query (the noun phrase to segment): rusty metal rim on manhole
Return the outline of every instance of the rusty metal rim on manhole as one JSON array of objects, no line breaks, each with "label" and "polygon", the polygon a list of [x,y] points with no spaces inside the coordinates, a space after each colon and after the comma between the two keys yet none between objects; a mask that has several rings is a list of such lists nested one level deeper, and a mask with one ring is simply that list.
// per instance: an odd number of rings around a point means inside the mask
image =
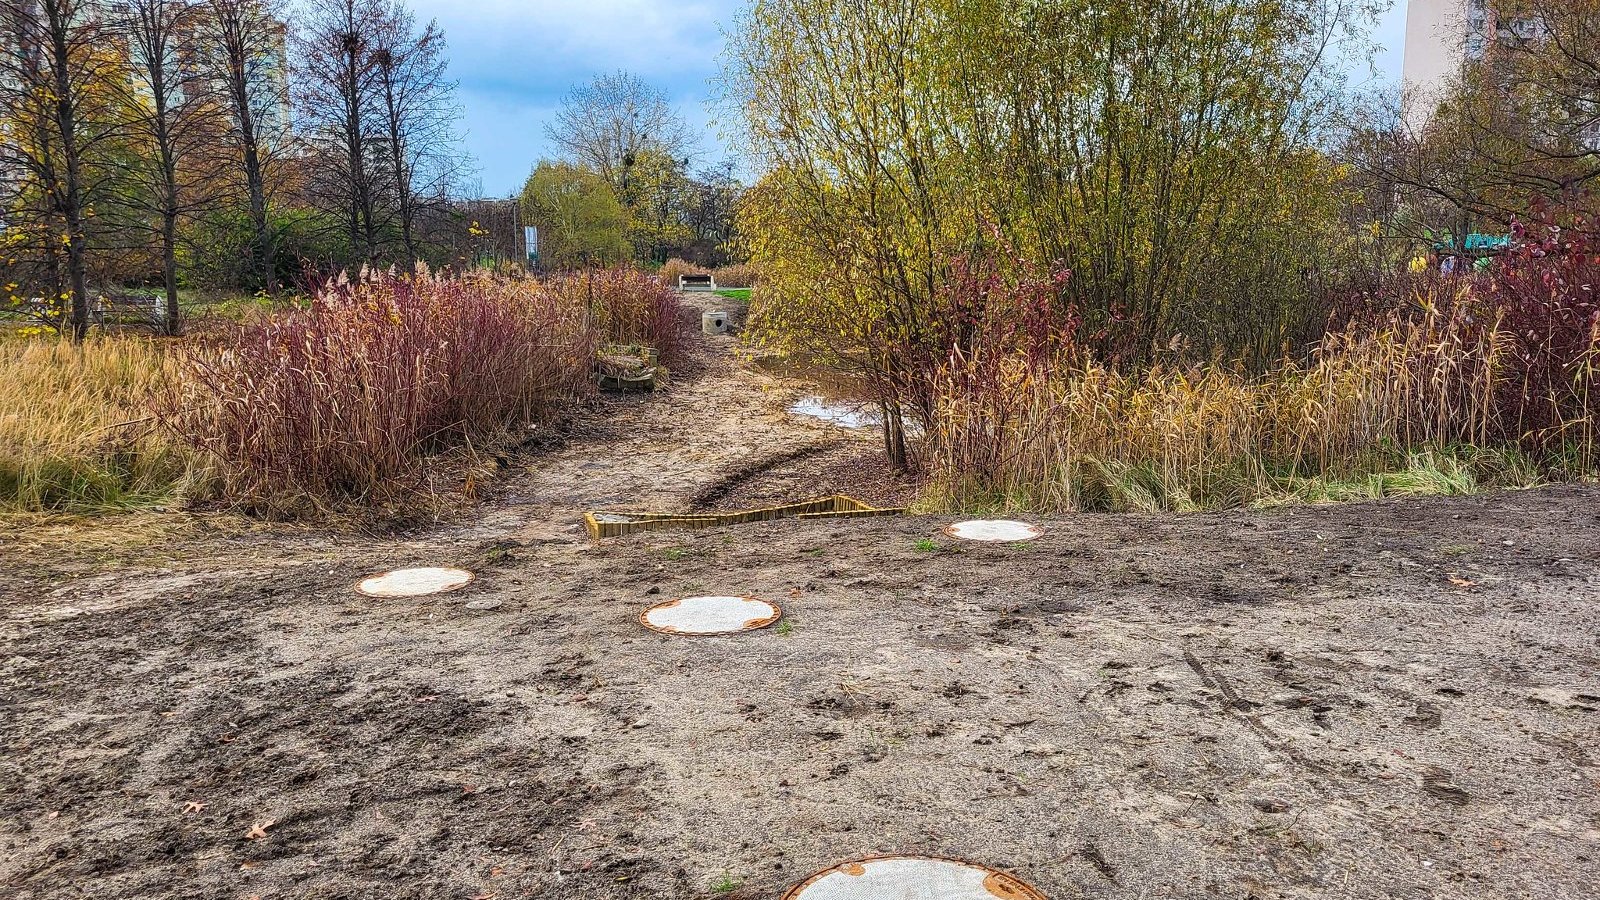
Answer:
[{"label": "rusty metal rim on manhole", "polygon": [[[404,599],[410,597],[432,596],[462,589],[475,581],[475,573],[460,568],[423,566],[391,570],[370,574],[359,579],[353,589],[362,595],[379,599]],[[422,571],[434,571],[461,576],[466,576],[456,583],[417,593],[385,593],[368,590],[366,585],[371,582],[401,574]]]},{"label": "rusty metal rim on manhole", "polygon": [[[1001,543],[1010,542],[1024,542],[1038,539],[1044,535],[1044,530],[1041,526],[1015,520],[969,520],[945,525],[942,530],[947,536],[961,540]],[[993,525],[1016,526],[1025,534],[1015,536],[994,538],[976,537],[961,534],[958,529],[971,525]]]},{"label": "rusty metal rim on manhole", "polygon": [[[802,894],[828,875],[838,872],[855,875],[864,875],[866,864],[888,860],[904,860],[949,863],[977,870],[986,874],[983,886],[997,900],[1048,900],[1042,892],[1013,875],[984,865],[959,858],[910,853],[904,854],[881,854],[857,858],[817,871],[789,889],[779,900],[803,900]],[[852,873],[851,867],[861,870]]]},{"label": "rusty metal rim on manhole", "polygon": [[[639,616],[640,623],[646,628],[655,632],[672,636],[703,637],[722,636],[756,630],[767,627],[780,620],[783,614],[780,606],[775,602],[745,595],[706,595],[679,598],[658,603],[642,611]],[[650,614],[657,611],[674,608],[687,601],[702,599],[726,599],[731,598],[763,605],[772,610],[771,615],[749,619],[736,628],[719,631],[686,631],[669,626],[656,625],[649,620]]]}]

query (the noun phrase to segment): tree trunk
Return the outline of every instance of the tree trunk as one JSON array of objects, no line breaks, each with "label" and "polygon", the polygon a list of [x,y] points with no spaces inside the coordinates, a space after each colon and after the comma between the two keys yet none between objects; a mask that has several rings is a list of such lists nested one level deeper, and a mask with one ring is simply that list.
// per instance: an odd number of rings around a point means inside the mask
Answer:
[{"label": "tree trunk", "polygon": [[163,214],[162,248],[165,301],[164,332],[171,336],[178,336],[182,330],[181,314],[179,305],[176,254],[176,234],[177,212],[176,203],[169,199],[168,205]]},{"label": "tree trunk", "polygon": [[56,128],[63,142],[64,182],[60,189],[63,214],[66,226],[67,264],[71,298],[70,318],[73,340],[80,343],[86,338],[89,325],[86,244],[81,164],[71,67],[72,62],[67,41],[68,22],[62,16],[63,11],[53,4],[47,4],[52,42],[52,66],[54,77]]},{"label": "tree trunk", "polygon": [[[168,127],[169,104],[164,75],[160,70],[152,71],[155,136],[162,165],[162,232],[163,283],[165,290],[165,305],[162,330],[168,335],[175,336],[181,333],[182,327],[178,295],[176,252],[177,231],[180,203],[175,149],[171,132]],[[150,63],[154,69],[160,63]]]},{"label": "tree trunk", "polygon": [[260,158],[254,140],[247,142],[244,149],[245,165],[251,217],[255,233],[256,250],[264,287],[268,294],[276,293],[277,288],[273,242],[268,217],[264,179]]},{"label": "tree trunk", "polygon": [[395,181],[396,196],[401,222],[402,237],[408,272],[415,272],[417,256],[413,234],[414,198],[412,194],[411,175],[406,163],[405,130],[395,92],[392,71],[387,65],[384,70],[384,91],[387,119],[388,136]]},{"label": "tree trunk", "polygon": [[884,443],[886,455],[892,467],[901,472],[909,471],[910,467],[907,453],[902,412],[898,404],[880,400],[879,405],[883,431]]}]

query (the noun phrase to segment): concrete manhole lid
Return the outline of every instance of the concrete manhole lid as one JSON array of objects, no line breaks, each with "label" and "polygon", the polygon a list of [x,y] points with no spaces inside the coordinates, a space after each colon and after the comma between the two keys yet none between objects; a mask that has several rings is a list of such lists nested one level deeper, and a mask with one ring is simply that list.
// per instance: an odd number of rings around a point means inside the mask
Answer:
[{"label": "concrete manhole lid", "polygon": [[781,900],[884,900],[888,898],[907,898],[911,900],[1046,900],[1041,892],[1014,877],[987,867],[957,860],[922,856],[886,856],[855,860],[818,872],[786,893]]},{"label": "concrete manhole lid", "polygon": [[774,604],[753,598],[733,596],[696,596],[663,602],[647,609],[641,616],[641,622],[648,628],[666,634],[691,635],[714,635],[734,633],[762,628],[778,620],[782,610]]},{"label": "concrete manhole lid", "polygon": [[946,526],[944,530],[949,536],[965,540],[993,542],[1015,542],[1032,540],[1042,536],[1044,532],[1041,527],[1023,522],[1007,520],[973,520],[961,522]]},{"label": "concrete manhole lid", "polygon": [[395,570],[370,576],[359,582],[356,589],[361,593],[372,597],[391,598],[423,596],[456,590],[470,583],[474,577],[472,573],[462,569],[435,567],[423,567]]}]

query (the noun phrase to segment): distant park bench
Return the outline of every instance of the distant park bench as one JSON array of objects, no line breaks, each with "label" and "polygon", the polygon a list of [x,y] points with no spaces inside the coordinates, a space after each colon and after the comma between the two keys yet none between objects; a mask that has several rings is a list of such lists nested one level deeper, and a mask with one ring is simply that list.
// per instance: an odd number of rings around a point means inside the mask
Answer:
[{"label": "distant park bench", "polygon": [[91,320],[101,326],[114,325],[146,327],[158,330],[162,327],[165,315],[165,298],[159,294],[121,293],[97,298],[91,308]]},{"label": "distant park bench", "polygon": [[717,289],[714,277],[710,274],[698,275],[684,274],[679,276],[678,291],[683,292],[715,292]]},{"label": "distant park bench", "polygon": [[[90,324],[96,326],[129,326],[161,330],[165,319],[165,299],[158,294],[119,293],[109,296],[99,295],[90,302],[88,311]],[[65,321],[71,312],[38,296],[25,300],[5,312],[57,327]]]}]

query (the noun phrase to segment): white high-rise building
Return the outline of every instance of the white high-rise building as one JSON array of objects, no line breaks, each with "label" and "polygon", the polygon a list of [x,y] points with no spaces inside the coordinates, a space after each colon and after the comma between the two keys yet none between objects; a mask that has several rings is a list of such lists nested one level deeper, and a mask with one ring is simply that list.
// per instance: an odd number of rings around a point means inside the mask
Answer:
[{"label": "white high-rise building", "polygon": [[1539,18],[1499,20],[1488,0],[1408,0],[1403,67],[1403,85],[1412,98],[1406,118],[1414,129],[1425,124],[1465,63],[1481,60],[1498,43],[1523,43],[1542,40],[1548,33],[1545,25]]},{"label": "white high-rise building", "polygon": [[1408,0],[1403,65],[1403,85],[1410,99],[1406,120],[1415,129],[1424,125],[1467,59],[1481,58],[1495,29],[1486,0]]}]

